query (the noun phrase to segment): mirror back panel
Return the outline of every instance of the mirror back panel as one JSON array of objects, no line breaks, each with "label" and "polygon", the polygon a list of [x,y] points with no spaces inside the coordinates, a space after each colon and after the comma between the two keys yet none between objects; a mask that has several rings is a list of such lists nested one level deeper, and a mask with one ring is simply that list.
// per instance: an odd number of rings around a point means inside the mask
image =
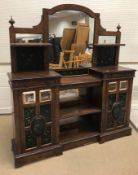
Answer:
[{"label": "mirror back panel", "polygon": [[[107,31],[101,26],[100,21],[100,14],[96,13],[85,7],[79,5],[69,4],[63,4],[50,9],[43,9],[43,12],[41,20],[39,24],[31,28],[18,28],[14,27],[15,20],[14,22],[12,18],[9,22],[11,23],[10,30],[11,56],[12,72],[25,71],[37,71],[53,69],[61,73],[66,71],[73,75],[80,71],[78,70],[87,69],[93,66],[111,66],[118,65],[120,38],[121,34],[120,30],[120,26],[117,27],[117,31]],[[33,54],[33,50],[38,50],[39,54]],[[27,58],[22,59],[23,54]],[[24,65],[24,60],[26,62]]]}]

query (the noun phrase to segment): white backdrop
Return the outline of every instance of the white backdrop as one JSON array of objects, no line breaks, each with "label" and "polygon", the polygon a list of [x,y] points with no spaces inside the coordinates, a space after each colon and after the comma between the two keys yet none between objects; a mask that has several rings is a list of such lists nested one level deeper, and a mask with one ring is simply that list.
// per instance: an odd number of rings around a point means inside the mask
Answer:
[{"label": "white backdrop", "polygon": [[[128,0],[122,1],[124,0],[86,0],[88,1],[80,0],[71,1],[69,0],[38,0],[0,0],[0,113],[7,113],[12,111],[11,105],[10,90],[6,73],[10,70],[10,61],[9,38],[9,25],[8,21],[12,15],[16,23],[15,24],[16,27],[31,27],[38,24],[40,21],[42,12],[42,8],[51,8],[55,6],[60,4],[73,3],[85,6],[91,9],[95,12],[100,13],[102,25],[105,28],[109,30],[115,30],[118,23],[121,25],[122,37],[121,42],[126,44],[126,47],[121,47],[120,56],[120,61],[127,66],[133,67],[137,69],[138,65],[138,0],[131,0],[133,1]],[[135,79],[134,84],[136,86],[138,86],[138,75]]]}]

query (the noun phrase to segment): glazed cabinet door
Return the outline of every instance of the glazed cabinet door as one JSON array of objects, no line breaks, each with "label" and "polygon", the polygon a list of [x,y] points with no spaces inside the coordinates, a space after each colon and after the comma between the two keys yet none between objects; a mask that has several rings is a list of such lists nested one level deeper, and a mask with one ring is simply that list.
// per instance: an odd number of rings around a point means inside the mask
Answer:
[{"label": "glazed cabinet door", "polygon": [[58,103],[58,90],[55,88],[38,88],[40,89],[21,90],[20,93],[20,122],[22,122],[21,129],[20,127],[21,132],[22,142],[22,152],[23,152],[48,146],[58,143],[59,140],[58,135],[58,129],[57,125],[58,119],[57,120],[58,114],[57,115],[58,110],[58,106],[55,110],[54,106],[59,104]]},{"label": "glazed cabinet door", "polygon": [[128,126],[129,122],[130,109],[131,99],[132,84],[132,80],[128,79],[120,79],[122,80],[117,79],[115,80],[107,81],[105,87],[106,85],[105,92],[106,95],[105,100],[105,105],[104,124],[104,131],[108,131],[113,130],[127,126]]}]

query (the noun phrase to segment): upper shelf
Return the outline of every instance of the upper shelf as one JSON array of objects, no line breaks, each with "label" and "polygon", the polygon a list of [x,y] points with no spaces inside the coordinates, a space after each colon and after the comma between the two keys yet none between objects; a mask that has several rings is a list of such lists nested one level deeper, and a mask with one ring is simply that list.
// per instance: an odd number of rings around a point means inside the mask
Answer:
[{"label": "upper shelf", "polygon": [[13,47],[44,47],[51,46],[51,44],[49,43],[11,43],[10,45]]},{"label": "upper shelf", "polygon": [[66,107],[61,109],[60,114],[61,112],[61,119],[64,119],[72,117],[80,116],[84,116],[88,114],[91,114],[100,113],[101,111],[99,108],[93,107],[87,104],[82,104],[80,105],[76,104],[78,105],[70,106]]},{"label": "upper shelf", "polygon": [[125,44],[116,43],[112,44],[108,44],[104,43],[106,44],[94,44],[94,46],[99,47],[110,47],[108,46],[112,47],[123,46],[125,46]]}]

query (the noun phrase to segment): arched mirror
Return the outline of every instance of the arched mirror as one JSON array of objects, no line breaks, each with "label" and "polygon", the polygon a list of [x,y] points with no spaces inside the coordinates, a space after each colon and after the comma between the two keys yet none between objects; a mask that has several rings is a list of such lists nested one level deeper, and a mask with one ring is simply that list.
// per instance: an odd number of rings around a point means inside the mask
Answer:
[{"label": "arched mirror", "polygon": [[49,31],[48,42],[52,44],[52,45],[49,49],[48,55],[50,62],[50,69],[65,69],[74,68],[87,67],[91,67],[93,49],[94,29],[94,21],[95,19],[90,17],[89,15],[81,11],[71,10],[61,10],[49,15]]},{"label": "arched mirror", "polygon": [[[30,28],[17,28],[13,26],[15,22],[11,17],[10,24],[10,41],[13,48],[19,47],[17,53],[12,53],[13,62],[12,67],[13,72],[15,72],[19,69],[21,71],[43,70],[56,69],[56,72],[60,73],[63,75],[77,75],[84,74],[88,73],[88,68],[94,66],[92,67],[101,66],[109,66],[118,65],[120,43],[120,39],[121,33],[119,24],[117,27],[117,31],[106,31],[106,29],[101,26],[99,13],[95,13],[91,10],[86,7],[74,4],[64,4],[56,6],[50,9],[43,9],[42,17],[39,24]],[[16,62],[14,58],[16,54]],[[23,58],[18,60],[21,56]],[[17,69],[18,65],[20,68]]]}]

